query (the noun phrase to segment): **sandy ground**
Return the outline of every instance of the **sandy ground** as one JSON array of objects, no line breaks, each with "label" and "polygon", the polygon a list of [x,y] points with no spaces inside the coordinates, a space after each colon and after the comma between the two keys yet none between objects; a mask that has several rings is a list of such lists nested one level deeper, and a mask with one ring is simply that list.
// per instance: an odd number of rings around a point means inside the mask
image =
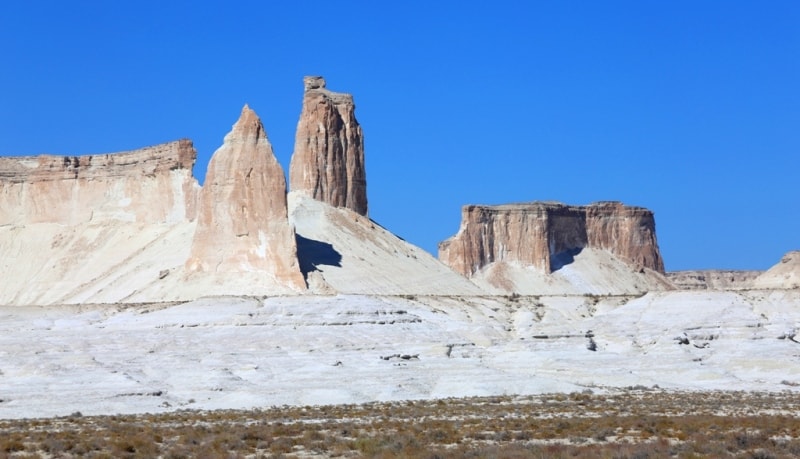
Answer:
[{"label": "sandy ground", "polygon": [[638,297],[562,296],[384,296],[362,295],[206,298],[190,302],[141,305],[0,306],[0,419],[62,415],[79,411],[85,414],[160,412],[184,408],[213,409],[347,403],[482,395],[529,394],[606,389],[639,385],[679,390],[712,390],[797,391],[800,384],[800,345],[794,338],[800,319],[800,290],[734,292],[658,292]]}]

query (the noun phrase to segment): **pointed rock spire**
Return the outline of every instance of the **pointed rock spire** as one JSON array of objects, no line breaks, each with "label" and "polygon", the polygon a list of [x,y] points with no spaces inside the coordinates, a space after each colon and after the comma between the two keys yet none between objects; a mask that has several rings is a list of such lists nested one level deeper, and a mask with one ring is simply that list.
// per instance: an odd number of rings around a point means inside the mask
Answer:
[{"label": "pointed rock spire", "polygon": [[332,206],[348,208],[362,215],[367,215],[366,176],[364,162],[364,150],[362,130],[354,115],[355,107],[351,94],[335,93],[325,88],[325,79],[318,77],[304,77],[304,93],[302,110],[296,133],[295,149],[290,166],[290,187],[292,191],[299,191]]},{"label": "pointed rock spire", "polygon": [[298,288],[305,288],[305,282],[299,269],[295,236],[288,219],[285,176],[275,156],[263,126],[255,112],[245,105],[238,120],[224,139],[224,143],[213,155],[209,164],[205,182],[200,193],[197,228],[192,243],[190,258],[186,264],[189,271],[222,272],[256,271],[268,273],[283,284]]}]

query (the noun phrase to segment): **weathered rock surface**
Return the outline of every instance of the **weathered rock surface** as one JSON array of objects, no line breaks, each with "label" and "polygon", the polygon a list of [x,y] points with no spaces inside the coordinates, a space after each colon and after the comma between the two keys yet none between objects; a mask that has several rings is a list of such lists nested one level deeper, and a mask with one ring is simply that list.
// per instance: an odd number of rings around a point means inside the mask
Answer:
[{"label": "weathered rock surface", "polygon": [[238,120],[224,140],[223,144],[213,155],[207,171],[206,181],[200,194],[197,228],[192,243],[191,254],[186,266],[189,271],[214,272],[247,272],[256,271],[268,273],[281,282],[297,288],[305,288],[305,283],[299,268],[294,230],[289,226],[286,193],[286,184],[283,170],[275,157],[263,126],[255,112],[245,105]]},{"label": "weathered rock surface", "polygon": [[800,251],[790,251],[782,257],[779,263],[767,270],[753,281],[753,287],[761,289],[796,289],[800,288]]},{"label": "weathered rock surface", "polygon": [[48,155],[0,158],[0,225],[22,225],[38,223],[54,223],[71,225],[93,221],[115,220],[142,223],[171,223],[194,219],[199,187],[191,172],[197,154],[190,140],[181,140],[127,152],[80,156],[58,156]]},{"label": "weathered rock surface", "polygon": [[620,202],[611,202],[599,202],[586,206],[586,224],[588,247],[604,249],[638,269],[647,268],[664,274],[664,266],[656,238],[654,212],[642,207],[626,206]]},{"label": "weathered rock surface", "polygon": [[362,130],[355,117],[355,107],[352,95],[333,92],[325,88],[325,80],[321,77],[304,77],[305,90],[302,110],[296,132],[295,149],[291,160],[289,177],[291,191],[298,191],[335,207],[344,207],[363,215],[367,215],[366,176],[364,161],[364,147]]},{"label": "weathered rock surface", "polygon": [[618,202],[601,202],[586,206],[570,206],[552,201],[492,206],[465,206],[462,210],[462,222],[458,234],[439,244],[439,259],[455,270],[469,277],[491,263],[504,262],[533,267],[542,273],[551,273],[567,263],[584,248],[604,249],[637,270],[648,269],[660,273],[664,273],[664,265],[657,245],[653,213],[645,208],[628,206]]},{"label": "weathered rock surface", "polygon": [[752,288],[754,280],[762,273],[761,271],[741,270],[689,270],[665,273],[667,277],[678,289],[685,290],[744,290]]}]

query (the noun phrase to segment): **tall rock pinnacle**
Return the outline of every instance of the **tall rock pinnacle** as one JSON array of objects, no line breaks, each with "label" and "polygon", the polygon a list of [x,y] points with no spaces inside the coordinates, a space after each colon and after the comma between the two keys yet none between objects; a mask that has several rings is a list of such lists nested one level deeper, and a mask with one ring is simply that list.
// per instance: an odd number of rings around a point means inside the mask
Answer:
[{"label": "tall rock pinnacle", "polygon": [[364,162],[364,151],[362,130],[354,115],[355,106],[352,95],[332,92],[325,88],[325,80],[321,77],[304,77],[305,87],[302,110],[296,133],[295,147],[290,166],[290,187],[292,191],[300,191],[319,201],[325,202],[333,206],[348,208],[362,215],[367,215],[366,176]]},{"label": "tall rock pinnacle", "polygon": [[197,228],[192,242],[191,253],[186,265],[190,271],[225,272],[257,271],[268,273],[284,284],[304,289],[305,283],[299,269],[294,231],[288,221],[285,176],[275,156],[263,126],[255,112],[245,105],[239,119],[224,139],[223,145],[214,153],[208,167],[205,183],[200,193]]}]

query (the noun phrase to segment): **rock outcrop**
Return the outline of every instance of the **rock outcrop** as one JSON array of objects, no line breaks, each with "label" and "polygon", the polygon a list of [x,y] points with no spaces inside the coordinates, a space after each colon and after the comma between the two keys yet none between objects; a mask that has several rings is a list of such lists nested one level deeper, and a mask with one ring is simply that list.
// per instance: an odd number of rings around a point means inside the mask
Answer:
[{"label": "rock outcrop", "polygon": [[286,184],[283,170],[275,157],[263,126],[255,112],[245,105],[237,122],[225,137],[223,145],[214,153],[208,167],[205,183],[200,194],[197,228],[192,242],[191,253],[186,265],[188,271],[215,272],[250,272],[255,271],[269,273],[282,283],[304,289],[305,283],[299,268],[294,230],[289,226],[286,193]]},{"label": "rock outcrop", "polygon": [[325,88],[325,80],[321,77],[304,77],[305,87],[302,110],[297,128],[294,153],[291,160],[289,177],[291,190],[300,192],[335,207],[342,207],[350,209],[361,215],[367,215],[366,175],[364,161],[364,147],[362,130],[355,117],[355,107],[352,95],[333,92]]},{"label": "rock outcrop", "polygon": [[532,203],[485,206],[468,205],[462,208],[462,224],[457,234],[439,245],[439,259],[456,271],[470,277],[488,264],[503,261],[536,268],[540,272],[549,273],[561,267],[584,248],[605,250],[638,270],[646,268],[660,273],[664,273],[664,265],[657,245],[653,213],[645,208],[628,206],[618,202],[601,202],[586,206],[570,206],[553,202],[532,202]]},{"label": "rock outcrop", "polygon": [[181,140],[127,152],[79,156],[58,156],[48,155],[0,158],[0,225],[22,225],[38,223],[54,223],[71,225],[94,221],[115,220],[142,223],[168,223],[194,219],[199,187],[191,172],[197,154],[190,140]]}]

